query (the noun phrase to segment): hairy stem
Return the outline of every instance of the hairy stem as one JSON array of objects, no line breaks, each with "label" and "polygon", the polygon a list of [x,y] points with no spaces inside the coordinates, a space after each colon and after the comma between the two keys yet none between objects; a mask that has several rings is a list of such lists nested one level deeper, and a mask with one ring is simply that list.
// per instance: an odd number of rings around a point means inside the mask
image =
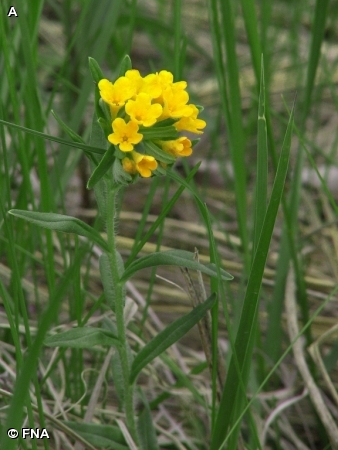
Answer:
[{"label": "hairy stem", "polygon": [[119,188],[112,181],[107,197],[107,237],[109,249],[108,254],[115,291],[115,311],[117,328],[120,345],[118,349],[120,358],[124,384],[124,398],[126,418],[128,428],[134,440],[136,440],[136,430],[134,410],[134,386],[129,383],[130,368],[129,347],[126,334],[126,329],[124,319],[124,310],[125,298],[124,283],[120,282],[117,249],[116,250],[115,222],[115,218],[117,206],[116,201]]}]

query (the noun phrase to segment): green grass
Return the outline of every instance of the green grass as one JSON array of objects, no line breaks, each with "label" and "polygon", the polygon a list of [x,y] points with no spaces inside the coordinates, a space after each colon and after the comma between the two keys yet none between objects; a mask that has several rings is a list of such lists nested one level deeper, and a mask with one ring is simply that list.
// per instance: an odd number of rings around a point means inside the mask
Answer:
[{"label": "green grass", "polygon": [[[126,286],[139,307],[128,327],[128,341],[134,355],[145,348],[157,353],[156,336],[163,337],[163,355],[150,362],[137,381],[137,411],[147,449],[221,449],[296,448],[300,441],[307,448],[336,448],[338,429],[328,429],[315,405],[311,394],[277,414],[264,435],[262,426],[277,407],[297,396],[309,380],[302,378],[285,314],[285,292],[293,292],[298,303],[299,337],[304,335],[306,362],[316,385],[331,399],[332,409],[323,412],[334,416],[338,410],[318,363],[307,355],[306,348],[334,325],[337,275],[337,187],[332,187],[328,172],[337,168],[337,103],[338,60],[335,55],[337,8],[326,0],[311,2],[207,0],[135,2],[82,0],[17,2],[18,18],[6,16],[11,5],[5,0],[0,7],[0,65],[2,77],[0,94],[0,448],[72,448],[79,434],[87,448],[133,448],[121,424],[126,420],[118,405],[124,390],[120,363],[106,345],[54,350],[44,344],[46,337],[75,326],[101,328],[106,336],[116,335],[114,316],[103,295],[97,246],[102,244],[98,232],[105,232],[92,192],[82,189],[91,174],[83,156],[96,147],[93,162],[103,151],[99,135],[91,135],[94,106],[93,85],[87,57],[97,60],[107,78],[117,76],[119,65],[126,53],[143,75],[164,69],[174,72],[175,80],[187,80],[193,104],[203,104],[207,129],[194,154],[167,178],[153,178],[125,188],[118,199],[117,242],[127,270],[133,271],[135,259],[161,249],[199,251],[201,262],[215,263],[217,277],[205,280],[210,306],[215,292],[219,301],[211,308],[211,371],[204,359],[198,333],[195,329],[177,343],[162,330],[192,310],[187,296],[177,286],[186,288],[178,268],[163,268],[157,259],[153,268],[133,276]],[[86,239],[42,228],[7,213],[13,209],[65,214],[78,218],[90,226]],[[320,347],[328,375],[337,386],[337,340],[334,334]],[[7,429],[23,427],[47,428],[52,440],[8,440]],[[303,177],[310,169],[319,181],[318,187],[305,185]],[[234,281],[221,281],[221,268],[234,275]],[[218,363],[225,373],[219,389]],[[197,163],[201,158],[210,169],[206,172]],[[74,132],[72,142],[63,123]],[[288,372],[296,375],[294,382],[284,374]],[[187,316],[193,325],[197,313]],[[112,287],[103,282],[106,295]],[[285,388],[286,398],[276,396]]]}]

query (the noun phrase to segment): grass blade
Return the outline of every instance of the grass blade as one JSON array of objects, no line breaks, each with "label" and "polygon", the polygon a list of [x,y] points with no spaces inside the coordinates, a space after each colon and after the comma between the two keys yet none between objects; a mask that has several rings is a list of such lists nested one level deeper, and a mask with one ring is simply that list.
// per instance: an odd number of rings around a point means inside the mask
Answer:
[{"label": "grass blade", "polygon": [[262,56],[261,65],[261,76],[260,91],[258,111],[258,132],[257,155],[257,172],[256,181],[254,222],[253,254],[256,251],[264,219],[266,213],[267,197],[268,171],[268,155],[267,132],[265,113],[265,90],[263,57]]},{"label": "grass blade", "polygon": [[[217,77],[222,105],[222,111],[225,119],[229,142],[229,146],[234,172],[234,182],[237,201],[236,203],[239,232],[244,251],[244,257],[246,268],[248,268],[250,258],[248,248],[247,213],[246,208],[246,174],[247,170],[245,162],[244,151],[244,132],[242,123],[241,100],[239,84],[239,73],[236,53],[235,48],[235,37],[233,5],[229,0],[208,0],[210,13],[213,43]],[[223,62],[223,46],[229,63],[225,66]]]},{"label": "grass blade", "polygon": [[118,338],[111,332],[104,329],[92,327],[79,327],[50,336],[45,339],[44,344],[51,347],[84,348],[84,349],[98,345],[115,346],[119,345]]},{"label": "grass blade", "polygon": [[[37,369],[38,360],[43,344],[45,336],[56,317],[62,300],[66,291],[72,283],[78,264],[74,264],[70,268],[64,275],[63,281],[59,285],[50,301],[46,310],[42,316],[35,339],[27,353],[20,372],[17,376],[13,392],[14,392],[8,412],[6,424],[2,429],[0,440],[0,448],[5,448],[8,450],[14,450],[16,447],[16,441],[7,437],[6,430],[10,428],[20,429],[22,425],[23,415],[23,409],[27,396],[31,380]],[[78,256],[79,260],[84,255],[79,252]]]},{"label": "grass blade", "polygon": [[263,225],[250,273],[240,321],[235,343],[234,353],[230,362],[228,374],[221,401],[212,438],[211,446],[211,450],[219,450],[223,445],[225,440],[228,439],[227,433],[228,429],[238,417],[234,417],[234,412],[239,396],[243,395],[248,378],[254,341],[254,331],[256,328],[259,294],[265,265],[275,221],[282,196],[286,176],[288,167],[291,141],[291,135],[293,124],[294,110],[292,109],[282,149],[269,203]]}]

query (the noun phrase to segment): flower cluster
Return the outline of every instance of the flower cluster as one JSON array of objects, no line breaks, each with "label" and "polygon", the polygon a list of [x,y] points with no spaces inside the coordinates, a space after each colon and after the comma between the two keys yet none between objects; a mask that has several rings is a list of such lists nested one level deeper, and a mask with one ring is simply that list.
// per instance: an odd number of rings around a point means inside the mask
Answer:
[{"label": "flower cluster", "polygon": [[142,77],[138,70],[129,69],[114,82],[104,79],[99,80],[98,85],[102,110],[106,112],[106,118],[108,125],[107,139],[114,145],[116,150],[115,155],[124,171],[131,176],[151,177],[155,173],[163,173],[163,169],[173,164],[177,158],[191,155],[194,142],[184,136],[179,133],[186,131],[202,135],[206,122],[198,118],[200,110],[196,105],[188,103],[189,96],[186,90],[187,85],[185,81],[174,82],[172,73],[164,70]]}]

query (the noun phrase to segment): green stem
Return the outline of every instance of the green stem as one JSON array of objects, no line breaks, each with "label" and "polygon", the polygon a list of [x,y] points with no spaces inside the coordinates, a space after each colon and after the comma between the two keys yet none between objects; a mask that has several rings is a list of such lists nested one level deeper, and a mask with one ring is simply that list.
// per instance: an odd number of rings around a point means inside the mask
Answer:
[{"label": "green stem", "polygon": [[130,366],[130,360],[129,356],[130,352],[126,334],[126,329],[124,319],[124,306],[125,302],[124,283],[120,282],[115,235],[115,226],[114,222],[116,217],[116,199],[119,188],[112,182],[108,193],[106,206],[107,210],[107,237],[109,249],[108,255],[110,263],[113,282],[115,289],[115,312],[118,335],[120,345],[118,348],[121,364],[124,386],[124,398],[126,419],[128,428],[134,440],[137,441],[134,408],[134,384],[129,384]]}]

